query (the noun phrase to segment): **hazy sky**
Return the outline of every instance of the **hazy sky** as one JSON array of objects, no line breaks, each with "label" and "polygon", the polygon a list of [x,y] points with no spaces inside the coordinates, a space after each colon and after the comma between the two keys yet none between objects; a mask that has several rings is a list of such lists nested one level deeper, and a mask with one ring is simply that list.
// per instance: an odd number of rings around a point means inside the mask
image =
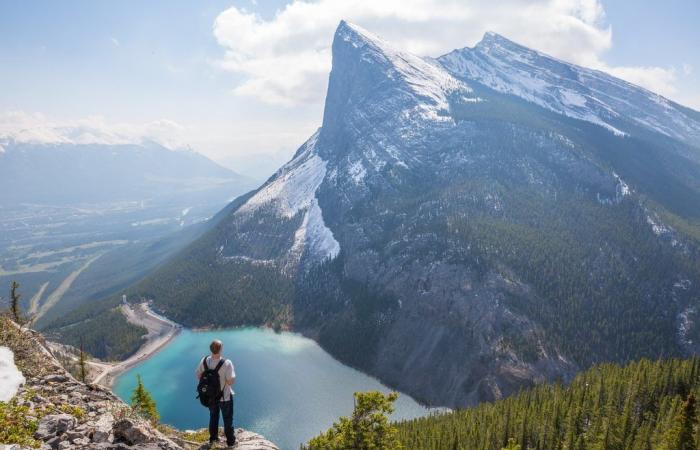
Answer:
[{"label": "hazy sky", "polygon": [[359,24],[403,48],[423,55],[438,56],[456,47],[473,46],[486,30],[493,30],[519,42],[573,62],[599,68],[649,88],[683,104],[700,109],[700,3],[696,0],[643,1],[613,0],[355,0],[239,0],[60,1],[0,0],[0,136],[19,136],[39,140],[69,139],[77,128],[92,139],[135,140],[145,136],[173,145],[187,145],[238,171],[263,179],[288,158],[320,124],[330,61],[329,48],[335,26],[342,17]]}]

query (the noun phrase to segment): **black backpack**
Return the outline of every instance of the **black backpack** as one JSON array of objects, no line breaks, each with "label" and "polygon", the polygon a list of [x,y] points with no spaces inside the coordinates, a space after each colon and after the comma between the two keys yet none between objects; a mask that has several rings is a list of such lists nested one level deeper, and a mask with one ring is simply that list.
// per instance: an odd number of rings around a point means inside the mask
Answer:
[{"label": "black backpack", "polygon": [[227,360],[221,359],[214,369],[210,369],[207,365],[206,361],[207,357],[204,357],[202,362],[204,370],[197,386],[197,397],[202,405],[208,408],[209,407],[219,401],[223,393],[220,385],[219,370],[225,362]]}]

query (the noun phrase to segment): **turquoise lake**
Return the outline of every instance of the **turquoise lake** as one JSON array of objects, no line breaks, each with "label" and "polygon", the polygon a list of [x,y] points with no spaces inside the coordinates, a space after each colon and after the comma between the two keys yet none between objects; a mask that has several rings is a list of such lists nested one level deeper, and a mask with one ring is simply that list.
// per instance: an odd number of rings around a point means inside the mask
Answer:
[{"label": "turquoise lake", "polygon": [[[223,355],[233,361],[237,376],[234,401],[234,425],[259,433],[277,444],[283,450],[297,450],[300,444],[330,427],[337,417],[350,414],[353,408],[353,393],[357,391],[377,390],[391,392],[375,379],[337,361],[312,340],[293,333],[276,333],[268,329],[245,328],[241,329],[206,331],[184,330],[160,352],[121,375],[115,382],[114,392],[127,403],[136,382],[136,375],[140,374],[146,387],[156,400],[162,422],[184,429],[204,428],[208,426],[208,411],[196,400],[196,382],[194,372],[198,363],[207,352],[209,343],[214,339],[221,339],[224,344]],[[432,412],[405,395],[399,395],[393,419],[415,418]]]}]

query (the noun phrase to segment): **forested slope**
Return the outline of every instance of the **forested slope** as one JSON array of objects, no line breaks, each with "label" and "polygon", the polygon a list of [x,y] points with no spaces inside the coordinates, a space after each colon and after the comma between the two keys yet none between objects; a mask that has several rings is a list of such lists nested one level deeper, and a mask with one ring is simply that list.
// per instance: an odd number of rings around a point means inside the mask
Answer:
[{"label": "forested slope", "polygon": [[508,446],[509,441],[523,449],[551,450],[566,449],[646,450],[657,449],[696,449],[700,439],[700,429],[697,425],[695,399],[700,393],[700,359],[694,358],[686,360],[672,359],[658,361],[642,360],[623,367],[611,364],[598,365],[578,375],[570,385],[549,384],[526,390],[507,399],[445,414],[398,423],[400,439],[405,448],[432,450],[443,449],[498,450]]}]

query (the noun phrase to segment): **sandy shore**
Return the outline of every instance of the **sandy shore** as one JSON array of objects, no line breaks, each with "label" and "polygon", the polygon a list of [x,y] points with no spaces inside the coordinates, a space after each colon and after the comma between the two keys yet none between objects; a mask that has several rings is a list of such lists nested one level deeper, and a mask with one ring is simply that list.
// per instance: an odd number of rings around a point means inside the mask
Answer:
[{"label": "sandy shore", "polygon": [[181,331],[182,327],[178,324],[153,312],[147,303],[143,303],[133,306],[125,303],[121,307],[122,311],[129,322],[146,328],[148,332],[145,338],[145,342],[134,355],[119,363],[92,363],[101,367],[101,372],[94,378],[93,383],[103,385],[111,388],[114,381],[119,375],[130,368],[154,355],[163,348]]}]

